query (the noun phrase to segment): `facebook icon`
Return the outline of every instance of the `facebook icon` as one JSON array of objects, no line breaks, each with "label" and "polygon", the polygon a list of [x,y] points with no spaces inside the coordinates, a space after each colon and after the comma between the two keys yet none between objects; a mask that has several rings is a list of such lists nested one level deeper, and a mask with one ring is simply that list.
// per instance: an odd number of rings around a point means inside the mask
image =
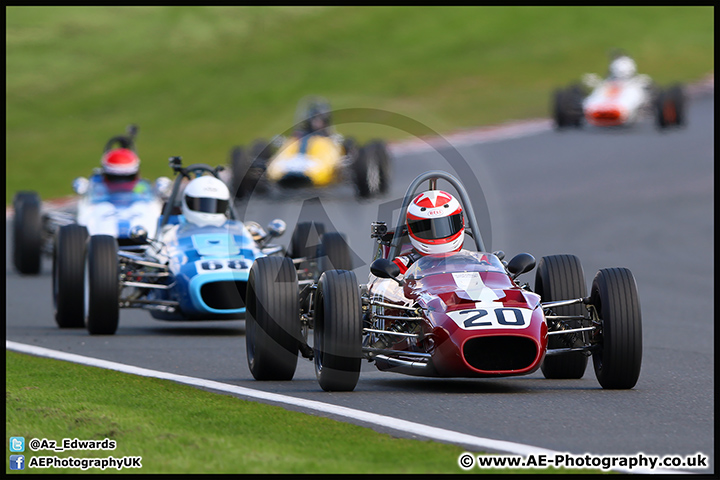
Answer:
[{"label": "facebook icon", "polygon": [[24,470],[24,455],[11,455],[10,458],[10,469],[13,470]]}]

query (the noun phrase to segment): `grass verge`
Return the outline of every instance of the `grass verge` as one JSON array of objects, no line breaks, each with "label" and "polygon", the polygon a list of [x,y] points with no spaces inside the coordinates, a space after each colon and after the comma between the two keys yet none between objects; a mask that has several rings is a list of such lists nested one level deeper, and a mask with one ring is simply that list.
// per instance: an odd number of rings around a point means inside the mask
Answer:
[{"label": "grass verge", "polygon": [[[25,451],[26,466],[33,456],[48,456],[86,458],[141,456],[142,469],[124,469],[122,473],[428,473],[465,473],[457,464],[463,448],[434,442],[397,438],[362,427],[205,391],[168,381],[131,375],[6,351],[6,437],[23,436],[28,443],[32,438],[43,439],[116,440],[117,446],[113,451]],[[52,469],[31,469],[32,473],[73,473],[81,470]],[[534,470],[538,473],[589,473],[585,470],[551,470]],[[527,473],[533,470],[481,470],[484,473]],[[87,473],[101,473],[100,469],[88,469]],[[114,473],[118,470],[106,469],[103,473]]]}]

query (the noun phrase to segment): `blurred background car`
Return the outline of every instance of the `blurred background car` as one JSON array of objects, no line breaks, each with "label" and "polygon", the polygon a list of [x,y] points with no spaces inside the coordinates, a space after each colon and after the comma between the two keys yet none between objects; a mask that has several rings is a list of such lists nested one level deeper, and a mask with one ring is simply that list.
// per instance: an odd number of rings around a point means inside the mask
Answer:
[{"label": "blurred background car", "polygon": [[248,148],[236,146],[230,151],[231,187],[238,199],[245,198],[252,193],[267,194],[273,187],[282,189],[319,188],[348,182],[354,185],[359,198],[373,197],[387,192],[390,183],[391,159],[384,140],[372,140],[360,148],[354,139],[337,134],[332,123],[332,112],[328,101],[322,97],[310,96],[302,99],[298,105],[293,132],[287,136],[278,136],[271,142],[257,140]]},{"label": "blurred background car", "polygon": [[638,74],[635,60],[622,51],[613,51],[605,79],[594,73],[584,73],[581,83],[575,83],[565,88],[555,89],[552,98],[552,115],[556,128],[580,127],[585,123],[597,127],[628,126],[634,124],[644,118],[654,118],[658,128],[685,125],[685,98],[682,85],[678,83],[666,88],[658,87],[647,74]]}]

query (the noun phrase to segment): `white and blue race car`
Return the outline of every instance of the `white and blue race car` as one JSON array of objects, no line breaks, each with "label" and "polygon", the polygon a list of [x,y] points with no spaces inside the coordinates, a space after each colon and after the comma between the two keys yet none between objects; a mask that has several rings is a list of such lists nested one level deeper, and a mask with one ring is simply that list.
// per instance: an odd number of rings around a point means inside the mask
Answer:
[{"label": "white and blue race car", "polygon": [[[236,219],[229,200],[229,192],[217,174],[223,167],[213,168],[204,164],[194,164],[183,168],[179,157],[172,157],[169,163],[177,176],[161,216],[157,219],[156,234],[150,237],[146,230],[135,226],[128,235],[137,245],[120,248],[117,237],[109,235],[93,235],[88,239],[84,265],[84,282],[74,293],[75,302],[81,297],[84,304],[84,322],[90,334],[114,334],[118,328],[119,308],[140,308],[148,310],[154,318],[162,320],[231,320],[244,318],[246,286],[250,269],[256,258],[274,254],[285,255],[285,249],[278,245],[270,245],[268,241],[284,233],[287,225],[281,220],[272,220],[265,231],[257,222],[242,222]],[[225,195],[191,196],[192,182],[213,177],[206,187],[210,191],[224,191]],[[221,223],[188,222],[189,208],[223,218]]]},{"label": "white and blue race car", "polygon": [[[73,189],[78,196],[65,208],[43,208],[40,195],[33,191],[20,191],[15,194],[13,202],[14,211],[13,230],[13,263],[19,274],[40,274],[42,254],[55,257],[58,237],[67,235],[67,231],[75,230],[74,236],[83,235],[107,234],[117,238],[120,244],[135,243],[129,239],[130,229],[138,224],[152,233],[161,213],[164,192],[169,188],[171,181],[166,177],[160,177],[153,183],[134,174],[128,181],[108,181],[103,169],[97,168],[89,178],[79,177],[72,182]],[[135,152],[134,139],[138,128],[130,124],[127,135],[113,136],[106,144],[103,151],[103,158],[118,145],[121,150]],[[73,225],[69,230],[62,227]]]}]

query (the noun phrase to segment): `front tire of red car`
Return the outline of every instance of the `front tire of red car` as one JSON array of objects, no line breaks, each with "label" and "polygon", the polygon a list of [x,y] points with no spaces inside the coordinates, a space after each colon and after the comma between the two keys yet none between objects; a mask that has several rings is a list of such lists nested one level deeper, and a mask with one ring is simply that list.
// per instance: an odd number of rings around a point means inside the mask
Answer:
[{"label": "front tire of red car", "polygon": [[[535,292],[539,294],[543,302],[573,299],[586,297],[586,287],[584,273],[579,258],[573,255],[553,255],[541,258],[536,273]],[[546,357],[541,367],[544,377],[550,379],[581,379],[587,367],[588,357],[581,352],[573,352]],[[584,306],[579,304],[554,308],[554,313],[558,315],[571,316],[582,316],[584,312]],[[568,347],[558,335],[548,336],[548,350]]]},{"label": "front tire of red car", "polygon": [[291,258],[285,257],[271,257],[259,257],[253,264],[248,277],[246,300],[246,347],[248,366],[254,378],[261,381],[270,380],[284,381],[292,380],[296,369],[301,335],[300,328],[300,315],[298,299],[298,283],[296,270]]},{"label": "front tire of red car", "polygon": [[314,361],[316,374],[320,387],[326,391],[352,391],[356,387],[360,374],[362,354],[362,308],[359,289],[355,274],[351,271],[331,270],[322,274],[319,281],[315,300],[314,315]]},{"label": "front tire of red car", "polygon": [[597,379],[604,389],[629,389],[634,387],[639,377],[642,359],[642,334],[640,306],[635,279],[628,268],[608,268],[599,270],[594,279],[591,290],[591,304],[595,307],[602,324],[602,331],[598,349],[593,352],[593,363]]}]

